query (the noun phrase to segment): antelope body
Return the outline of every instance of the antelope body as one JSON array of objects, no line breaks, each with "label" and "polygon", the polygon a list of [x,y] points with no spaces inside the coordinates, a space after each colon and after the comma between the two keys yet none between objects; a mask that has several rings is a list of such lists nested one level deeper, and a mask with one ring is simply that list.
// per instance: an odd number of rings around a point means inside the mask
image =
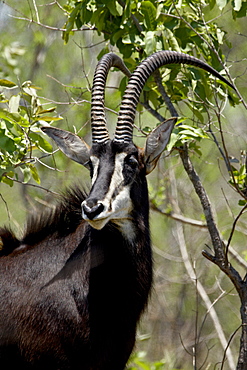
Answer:
[{"label": "antelope body", "polygon": [[[92,132],[92,145],[91,149],[80,137],[58,128],[46,127],[42,130],[55,140],[60,149],[71,159],[80,163],[90,170],[92,179],[92,188],[87,196],[80,188],[65,192],[63,199],[53,212],[48,211],[30,220],[21,241],[7,228],[0,229],[0,235],[3,245],[0,261],[0,365],[3,370],[8,368],[45,369],[120,370],[124,368],[134,346],[137,323],[147,303],[152,283],[152,258],[149,231],[149,209],[146,176],[155,166],[170,137],[176,118],[164,122],[149,134],[144,149],[138,148],[132,141],[133,122],[140,94],[147,79],[153,71],[165,64],[182,63],[195,65],[206,70],[230,85],[218,72],[200,60],[181,53],[162,51],[154,54],[141,63],[131,75],[119,57],[111,53],[105,55],[97,65],[93,82],[91,118]],[[114,139],[109,138],[104,109],[104,93],[107,74],[111,66],[117,67],[130,77],[120,109]]]}]

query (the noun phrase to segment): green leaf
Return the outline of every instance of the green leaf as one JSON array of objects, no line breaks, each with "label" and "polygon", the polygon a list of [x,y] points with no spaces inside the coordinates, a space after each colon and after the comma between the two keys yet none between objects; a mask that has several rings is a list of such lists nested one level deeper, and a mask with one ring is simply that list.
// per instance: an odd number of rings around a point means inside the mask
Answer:
[{"label": "green leaf", "polygon": [[29,164],[31,174],[33,178],[36,182],[36,183],[40,184],[40,178],[38,174],[38,172],[36,168],[35,166],[34,168],[34,166],[30,164],[30,166]]},{"label": "green leaf", "polygon": [[234,0],[234,9],[235,11],[239,11],[241,9],[242,5],[242,0]]},{"label": "green leaf", "polygon": [[144,39],[145,46],[145,50],[147,55],[150,55],[156,51],[156,43],[155,32],[151,31],[148,31],[145,36],[145,41]]},{"label": "green leaf", "polygon": [[[12,179],[8,178],[7,177],[3,175],[4,176],[0,176],[0,181],[10,186],[11,188],[12,186],[13,188],[14,182]],[[5,175],[9,176],[11,174],[7,173]]]},{"label": "green leaf", "polygon": [[178,42],[176,38],[168,28],[167,31],[168,32],[170,33],[169,42],[171,49],[178,52],[181,52],[181,49]]},{"label": "green leaf", "polygon": [[106,3],[106,5],[112,15],[117,16],[121,16],[123,12],[123,8],[119,5],[117,1],[113,0],[108,0]]},{"label": "green leaf", "polygon": [[50,113],[55,111],[56,109],[56,107],[52,107],[47,109],[44,109],[40,106],[38,106],[36,113],[37,115],[40,114]]},{"label": "green leaf", "polygon": [[154,31],[155,30],[157,25],[156,18],[156,9],[154,5],[153,5],[151,1],[142,1],[141,4],[140,9],[144,17],[144,22],[147,29],[148,30]]},{"label": "green leaf", "polygon": [[20,95],[13,95],[9,100],[9,112],[12,113],[18,113],[19,106],[20,100]]},{"label": "green leaf", "polygon": [[2,86],[8,88],[12,88],[17,86],[15,83],[6,79],[0,79],[0,86]]},{"label": "green leaf", "polygon": [[47,153],[51,153],[53,150],[52,145],[41,136],[39,134],[32,132],[30,134],[29,132],[29,137],[30,137],[33,143],[35,143],[38,148]]},{"label": "green leaf", "polygon": [[121,37],[122,39],[122,35],[126,32],[122,29],[119,30],[112,35],[111,39],[114,45]]},{"label": "green leaf", "polygon": [[239,200],[238,205],[241,206],[245,206],[247,203],[247,201],[245,200]]},{"label": "green leaf", "polygon": [[220,30],[218,27],[216,31],[217,37],[219,44],[223,44],[223,40],[224,38],[225,32]]},{"label": "green leaf", "polygon": [[192,126],[186,125],[181,125],[178,127],[181,133],[182,132],[184,134],[191,133],[189,134],[195,137],[208,138],[210,138],[209,137],[205,131],[204,131],[200,128]]},{"label": "green leaf", "polygon": [[246,17],[247,11],[247,1],[246,1],[244,2],[243,2],[241,7],[239,11],[237,11],[233,10],[233,19],[239,18]]},{"label": "green leaf", "polygon": [[143,129],[142,127],[142,131],[148,133],[150,133],[152,131],[151,127],[145,126]]},{"label": "green leaf", "polygon": [[29,181],[31,177],[31,172],[29,167],[27,166],[23,166],[25,167],[20,167],[21,171],[23,174],[23,182],[25,183],[29,182]]},{"label": "green leaf", "polygon": [[213,9],[216,3],[216,0],[209,0],[209,3],[210,9]]},{"label": "green leaf", "polygon": [[227,0],[216,0],[216,3],[220,10],[221,10],[226,6]]},{"label": "green leaf", "polygon": [[185,101],[185,104],[189,106],[189,107],[192,111],[195,117],[197,117],[200,122],[202,123],[204,122],[204,118],[202,113],[200,112],[198,108],[193,106],[193,105],[190,104]]},{"label": "green leaf", "polygon": [[18,123],[19,123],[21,119],[21,116],[19,114],[15,113],[11,113],[4,109],[1,109],[0,107],[0,118],[1,118],[7,121],[13,123],[11,124]]},{"label": "green leaf", "polygon": [[149,364],[141,360],[136,359],[135,361],[135,365],[136,363],[140,369],[146,370],[150,370],[150,368]]},{"label": "green leaf", "polygon": [[54,117],[46,116],[42,116],[42,117],[35,119],[35,121],[33,122],[42,121],[40,120],[47,122],[58,121],[64,119],[61,117]]},{"label": "green leaf", "polygon": [[82,5],[80,2],[72,11],[69,16],[66,28],[66,32],[70,32],[73,28],[75,21],[75,20]]},{"label": "green leaf", "polygon": [[138,35],[132,33],[127,35],[126,35],[122,38],[122,42],[125,44],[134,44],[138,46],[145,46],[145,43],[143,39]]},{"label": "green leaf", "polygon": [[99,7],[94,13],[91,19],[91,23],[96,25],[97,29],[99,34],[104,30],[106,22],[106,18],[107,20],[109,17],[109,10],[106,8]]},{"label": "green leaf", "polygon": [[16,146],[15,141],[11,138],[5,135],[7,134],[2,130],[0,130],[0,148],[2,148],[6,151],[10,153],[12,153],[16,150]]},{"label": "green leaf", "polygon": [[175,133],[172,133],[170,137],[170,140],[166,147],[166,150],[171,151],[174,146],[179,139],[179,135]]}]

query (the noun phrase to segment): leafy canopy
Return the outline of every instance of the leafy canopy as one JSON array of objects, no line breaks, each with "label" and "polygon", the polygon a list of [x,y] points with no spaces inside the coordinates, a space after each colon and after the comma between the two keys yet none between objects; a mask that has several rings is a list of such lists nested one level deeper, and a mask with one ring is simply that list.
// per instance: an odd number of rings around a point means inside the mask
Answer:
[{"label": "leafy canopy", "polygon": [[[77,28],[95,30],[105,41],[104,46],[100,51],[98,58],[113,48],[121,54],[127,66],[133,70],[139,62],[149,55],[160,50],[173,50],[191,54],[203,59],[223,74],[227,73],[224,64],[225,58],[222,51],[223,44],[229,44],[226,36],[227,32],[214,21],[205,21],[204,9],[224,9],[229,2],[225,0],[180,0],[176,2],[169,0],[163,1],[117,0],[83,0],[79,1],[69,0],[63,7],[67,18],[61,35],[66,44]],[[39,126],[41,121],[48,123],[61,118],[54,115],[54,106],[49,109],[43,109],[37,95],[37,87],[33,86],[31,82],[26,82],[19,88],[7,76],[16,69],[15,56],[19,50],[19,55],[23,54],[22,49],[16,50],[16,45],[9,45],[1,53],[1,59],[5,54],[10,56],[4,60],[5,69],[0,70],[0,86],[2,90],[0,112],[0,180],[12,186],[14,178],[18,179],[18,168],[24,173],[24,183],[32,178],[39,183],[39,176],[35,166],[37,159],[34,155],[36,148],[46,153],[51,153],[52,149],[41,133]],[[214,78],[203,71],[190,67],[184,67],[178,65],[161,69],[162,82],[166,87],[166,92],[175,105],[183,102],[185,113],[180,116],[188,116],[192,114],[195,128],[185,124],[174,131],[169,148],[185,142],[195,143],[194,150],[199,153],[198,141],[208,136],[204,129],[195,127],[204,123],[205,114],[210,108],[210,103],[206,106],[205,101],[209,102],[213,97],[213,92],[217,88],[217,96],[222,99],[228,99],[231,104],[237,104],[238,100],[231,90],[220,81],[216,88]],[[147,102],[157,111],[166,112],[164,101],[159,92],[152,76],[145,85],[143,100]],[[232,3],[232,15],[234,19],[245,16],[247,8],[247,2],[236,0]],[[120,85],[122,93],[126,84],[125,76]],[[144,131],[150,131],[152,127],[145,127]],[[3,91],[7,91],[6,97]]]}]

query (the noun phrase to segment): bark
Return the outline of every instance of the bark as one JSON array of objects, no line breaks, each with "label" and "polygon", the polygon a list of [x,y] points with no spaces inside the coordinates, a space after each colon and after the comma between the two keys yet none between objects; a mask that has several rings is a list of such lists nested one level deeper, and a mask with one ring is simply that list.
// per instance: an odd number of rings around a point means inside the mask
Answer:
[{"label": "bark", "polygon": [[247,293],[246,284],[244,284],[244,286],[242,290],[243,295],[242,300],[240,312],[241,312],[242,327],[242,331],[240,341],[240,348],[238,361],[236,370],[247,370]]}]

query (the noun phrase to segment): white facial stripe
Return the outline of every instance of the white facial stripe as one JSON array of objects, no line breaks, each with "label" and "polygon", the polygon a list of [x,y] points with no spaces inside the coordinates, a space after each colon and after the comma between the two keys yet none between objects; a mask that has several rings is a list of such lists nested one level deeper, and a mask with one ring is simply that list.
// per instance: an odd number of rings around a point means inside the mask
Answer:
[{"label": "white facial stripe", "polygon": [[[115,166],[111,181],[108,192],[105,197],[102,201],[105,207],[105,212],[101,213],[101,217],[108,217],[113,220],[118,219],[125,219],[128,217],[131,210],[130,189],[128,185],[122,187],[124,180],[123,172],[124,160],[127,155],[126,153],[118,153],[115,158]],[[116,192],[116,195],[113,193]]]},{"label": "white facial stripe", "polygon": [[122,169],[123,171],[123,168],[124,160],[127,154],[125,153],[120,153],[116,155],[115,160],[115,166],[114,171],[112,175],[111,181],[108,192],[107,193],[105,197],[106,202],[109,203],[111,202],[112,196],[116,189],[117,188],[123,183],[124,179]]},{"label": "white facial stripe", "polygon": [[93,167],[93,172],[92,181],[92,185],[93,185],[97,177],[98,173],[99,162],[99,158],[96,157],[96,156],[92,156],[90,157]]},{"label": "white facial stripe", "polygon": [[[116,154],[115,161],[115,165],[110,184],[108,191],[105,196],[100,202],[104,205],[104,211],[102,212],[92,220],[87,221],[96,229],[102,229],[106,225],[109,220],[112,220],[121,230],[126,239],[131,242],[134,238],[135,233],[133,227],[133,225],[131,221],[130,214],[132,207],[132,203],[130,197],[130,186],[121,186],[124,182],[123,170],[125,157],[128,155],[125,153]],[[97,178],[99,165],[99,160],[96,156],[91,156],[91,160],[94,168],[92,183],[93,184]]]}]

